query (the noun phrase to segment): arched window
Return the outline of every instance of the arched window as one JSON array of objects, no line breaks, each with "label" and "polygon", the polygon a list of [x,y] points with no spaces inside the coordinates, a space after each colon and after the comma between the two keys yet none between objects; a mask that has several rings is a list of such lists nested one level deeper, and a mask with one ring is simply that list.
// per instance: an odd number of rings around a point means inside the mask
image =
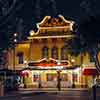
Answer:
[{"label": "arched window", "polygon": [[52,52],[51,56],[52,58],[57,59],[58,59],[58,48],[57,47],[53,47],[52,50],[51,54]]},{"label": "arched window", "polygon": [[24,58],[24,53],[22,52],[18,52],[17,54],[18,60],[19,58],[18,62],[19,64],[23,64],[24,60],[23,62],[24,59],[23,56]]},{"label": "arched window", "polygon": [[43,47],[42,52],[42,58],[48,58],[49,54],[48,50],[50,49],[47,47]]},{"label": "arched window", "polygon": [[63,46],[65,47],[61,48],[61,59],[64,60],[68,60],[68,51],[67,47]]}]

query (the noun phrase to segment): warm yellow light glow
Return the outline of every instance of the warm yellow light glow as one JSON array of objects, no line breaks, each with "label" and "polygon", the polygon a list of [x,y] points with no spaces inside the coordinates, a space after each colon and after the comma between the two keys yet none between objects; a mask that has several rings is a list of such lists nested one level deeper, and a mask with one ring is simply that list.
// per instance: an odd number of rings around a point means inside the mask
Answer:
[{"label": "warm yellow light glow", "polygon": [[49,71],[45,71],[43,72],[47,74],[48,73],[53,73],[51,74],[56,73],[58,72],[55,70],[47,70]]},{"label": "warm yellow light glow", "polygon": [[73,26],[74,22],[71,22],[70,25],[70,30],[73,31]]},{"label": "warm yellow light glow", "polygon": [[32,29],[30,32],[30,36],[36,35],[35,34],[35,33]]},{"label": "warm yellow light glow", "polygon": [[67,23],[71,23],[71,22],[65,19],[64,16],[61,15],[61,14],[57,15],[64,21]]},{"label": "warm yellow light glow", "polygon": [[39,23],[37,23],[37,28],[39,28],[39,25],[43,24],[45,21],[51,18],[51,16],[45,16],[43,20]]},{"label": "warm yellow light glow", "polygon": [[79,73],[81,69],[80,68],[76,68],[74,71],[75,73]]},{"label": "warm yellow light glow", "polygon": [[19,43],[18,48],[29,48],[31,46],[28,44],[20,44]]},{"label": "warm yellow light glow", "polygon": [[27,64],[27,60],[24,60],[24,64]]},{"label": "warm yellow light glow", "polygon": [[[38,28],[38,31],[36,33],[33,30],[30,31],[30,37],[28,37],[28,39],[60,38],[61,37],[62,38],[68,37],[69,38],[69,37],[73,37],[73,35],[71,35],[69,36],[69,35],[63,35],[63,36],[47,36],[45,37],[45,36],[40,36],[40,37],[36,36],[36,35],[39,35],[40,32],[44,30],[44,32],[46,31],[47,33],[48,31],[56,31],[58,30],[62,32],[62,30],[65,30],[66,33],[67,31],[73,31],[73,28],[72,27],[74,23],[74,21],[69,21],[65,19],[62,15],[59,15],[59,16],[65,23],[68,23],[69,25],[66,25],[66,26],[57,26],[55,25],[55,26],[49,26],[49,27],[48,26],[47,27],[46,26],[44,27],[44,26],[41,26],[43,24],[47,23],[48,20],[51,18],[51,16],[45,16],[44,19],[40,23],[37,23],[37,28]],[[34,36],[35,35],[35,36]],[[34,37],[33,37],[34,36]]]},{"label": "warm yellow light glow", "polygon": [[75,59],[71,59],[71,62],[74,63],[75,61]]},{"label": "warm yellow light glow", "polygon": [[50,29],[53,30],[56,29],[54,30],[58,29],[60,30],[61,29],[69,29],[71,27],[69,26],[52,26],[54,27],[50,26],[52,27],[39,27],[39,29],[48,29],[46,30]]},{"label": "warm yellow light glow", "polygon": [[62,63],[59,62],[56,64],[60,65]]},{"label": "warm yellow light glow", "polygon": [[76,36],[74,35],[63,35],[59,36],[39,36],[41,37],[37,36],[33,37],[28,37],[28,39],[40,39],[53,38],[72,38]]}]

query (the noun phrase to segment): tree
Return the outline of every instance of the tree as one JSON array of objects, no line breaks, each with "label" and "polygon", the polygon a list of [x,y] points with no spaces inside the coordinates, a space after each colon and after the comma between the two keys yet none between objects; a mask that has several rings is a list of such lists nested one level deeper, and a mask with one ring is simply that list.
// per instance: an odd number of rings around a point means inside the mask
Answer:
[{"label": "tree", "polygon": [[100,25],[100,15],[98,14],[96,15],[90,16],[86,19],[81,21],[80,25],[79,23],[79,27],[78,32],[80,33],[79,36],[80,34],[80,39],[83,43],[83,45],[84,43],[83,48],[86,48],[89,52],[91,55],[91,56],[93,59],[95,63],[96,67],[100,73],[100,65],[98,57],[99,48],[98,45],[100,42],[100,27],[99,29]]}]

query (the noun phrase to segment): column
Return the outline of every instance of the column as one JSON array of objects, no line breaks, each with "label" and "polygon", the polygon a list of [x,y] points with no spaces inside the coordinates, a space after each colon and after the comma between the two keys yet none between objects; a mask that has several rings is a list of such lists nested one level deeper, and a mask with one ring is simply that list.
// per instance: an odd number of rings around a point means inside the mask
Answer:
[{"label": "column", "polygon": [[31,62],[32,58],[32,40],[30,40],[30,46],[29,55],[29,59]]},{"label": "column", "polygon": [[49,55],[48,58],[51,58],[51,47],[49,47],[48,54]]},{"label": "column", "polygon": [[60,62],[61,58],[61,49],[62,48],[58,47],[58,59]]}]

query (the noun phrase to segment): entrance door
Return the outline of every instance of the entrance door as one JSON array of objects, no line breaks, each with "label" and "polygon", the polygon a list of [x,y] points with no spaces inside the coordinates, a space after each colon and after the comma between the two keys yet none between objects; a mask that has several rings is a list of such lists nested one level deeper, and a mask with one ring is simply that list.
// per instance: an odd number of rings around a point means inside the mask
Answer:
[{"label": "entrance door", "polygon": [[67,73],[60,73],[61,83],[61,87],[63,88],[67,88],[72,87],[71,80],[71,78],[69,74]]},{"label": "entrance door", "polygon": [[39,87],[40,88],[41,81],[41,77],[39,73],[33,73],[33,81],[34,87],[38,87],[37,88]]}]

